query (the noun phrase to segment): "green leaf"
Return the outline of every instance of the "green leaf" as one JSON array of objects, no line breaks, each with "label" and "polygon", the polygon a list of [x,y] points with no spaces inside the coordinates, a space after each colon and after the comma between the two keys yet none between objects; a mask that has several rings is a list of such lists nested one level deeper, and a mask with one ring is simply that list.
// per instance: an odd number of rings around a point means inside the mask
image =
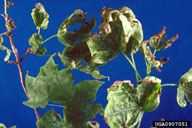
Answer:
[{"label": "green leaf", "polygon": [[7,54],[4,59],[5,62],[8,61],[11,55],[11,50],[4,46],[5,45],[0,44],[0,50],[5,51],[6,51],[6,55]]},{"label": "green leaf", "polygon": [[163,27],[162,31],[159,33],[155,35],[150,38],[150,44],[152,48],[158,51],[165,49],[171,46],[174,41],[178,38],[178,35],[176,35],[170,39],[168,40],[164,43],[163,42],[166,37],[165,33],[167,33],[165,31],[166,27]]},{"label": "green leaf", "polygon": [[52,110],[53,111],[49,111],[44,114],[41,118],[42,119],[37,120],[36,124],[37,126],[37,128],[72,128],[72,126],[70,125],[66,126],[66,125],[63,121],[60,115],[55,112]]},{"label": "green leaf", "polygon": [[44,7],[41,3],[37,3],[35,6],[37,7],[33,9],[31,14],[35,25],[37,28],[38,29],[42,28],[43,29],[47,29],[47,28],[49,21],[48,19],[49,17],[48,13],[45,11]]},{"label": "green leaf", "polygon": [[[86,17],[84,12],[83,11],[78,9],[79,10],[74,11],[70,16],[66,18],[60,26],[58,32],[58,38],[60,42],[66,46],[70,46],[68,47],[75,45],[76,42],[82,40],[87,40],[90,35],[91,32],[95,26],[95,20],[93,16],[87,16],[91,18],[91,20],[87,22],[85,22]],[[73,31],[68,31],[69,28],[74,25],[80,23],[82,23],[80,28]]]},{"label": "green leaf", "polygon": [[[130,9],[126,7],[124,7],[117,10],[115,10],[111,8],[106,9],[105,11],[104,7],[101,14],[102,18],[102,23],[99,27],[99,32],[103,35],[99,35],[95,34],[90,37],[87,43],[88,46],[90,50],[92,58],[94,63],[100,64],[104,64],[116,57],[119,53],[120,51],[124,52],[124,51],[128,54],[137,52],[139,48],[139,46],[143,39],[143,36],[142,27],[139,21],[134,17],[132,16],[134,15]],[[130,12],[133,15],[129,16]]]},{"label": "green leaf", "polygon": [[29,44],[31,47],[31,51],[33,51],[33,53],[39,56],[43,55],[47,50],[45,50],[47,49],[41,46],[43,42],[42,36],[36,33],[35,32],[29,40]]},{"label": "green leaf", "polygon": [[89,104],[92,102],[96,99],[96,94],[99,88],[99,87],[104,83],[96,80],[91,81],[87,80],[86,80],[84,81],[83,81],[74,86],[75,93],[74,94],[73,98],[70,103],[68,103],[66,108],[64,110],[64,114],[66,122],[71,124],[74,126],[72,127],[79,128],[86,127],[87,125],[85,121],[89,119],[93,119],[98,112],[101,112],[99,113],[103,114],[103,109],[101,104]]},{"label": "green leaf", "polygon": [[155,77],[151,76],[149,76],[145,77],[142,81],[140,81],[137,88],[137,92],[139,97],[140,102],[140,106],[142,106],[143,110],[147,112],[151,112],[156,109],[159,105],[160,103],[161,87],[161,80]]},{"label": "green leaf", "polygon": [[26,105],[33,108],[39,107],[43,108],[48,104],[48,100],[51,100],[52,102],[59,103],[67,102],[68,101],[72,98],[73,94],[73,90],[71,90],[73,83],[74,79],[71,74],[71,70],[69,69],[64,69],[60,71],[58,71],[58,65],[55,64],[52,55],[47,62],[42,68],[41,66],[40,72],[35,79],[35,77],[32,77],[27,74],[26,77],[26,86],[28,94],[30,98],[31,99],[23,103]]},{"label": "green leaf", "polygon": [[88,81],[90,80],[83,81],[74,86],[73,85],[74,78],[71,75],[71,70],[67,68],[60,71],[58,71],[58,65],[56,65],[53,59],[53,56],[51,56],[45,65],[40,69],[40,73],[36,77],[32,77],[27,74],[26,77],[26,86],[29,97],[29,100],[23,103],[26,105],[33,108],[39,107],[43,108],[47,105],[49,100],[56,103],[63,103],[65,110],[64,108],[65,121],[67,124],[71,124],[75,127],[79,127],[79,128],[87,126],[85,121],[94,118],[95,116],[98,112],[103,113],[103,109],[101,105],[99,104],[89,104],[92,102],[96,99],[96,94],[99,88],[99,87],[104,83],[96,80]]},{"label": "green leaf", "polygon": [[[74,47],[66,47],[63,52],[62,55],[59,52],[59,57],[60,57],[64,65],[68,67],[69,68],[73,69],[77,69],[83,72],[90,74],[95,78],[99,79],[106,78],[106,76],[101,75],[98,69],[97,70],[97,66],[100,66],[93,63],[92,62],[91,56],[88,47],[84,41],[80,41],[80,42],[74,45]],[[85,64],[82,64],[83,63]]]},{"label": "green leaf", "polygon": [[4,124],[0,123],[0,128],[6,128],[6,126]]},{"label": "green leaf", "polygon": [[179,86],[177,90],[177,100],[178,104],[182,107],[186,107],[186,103],[187,104],[185,99],[184,96],[185,96],[187,100],[191,105],[192,103],[192,67],[190,70],[181,77],[179,82]]},{"label": "green leaf", "polygon": [[111,128],[120,128],[124,123],[124,126],[130,128],[134,128],[136,124],[140,121],[144,112],[141,106],[139,106],[139,99],[137,95],[137,91],[130,82],[131,81],[116,81],[108,90],[108,95],[107,97],[108,103],[105,109],[105,120]]},{"label": "green leaf", "polygon": [[116,57],[117,57],[120,51],[120,46],[117,46],[119,45],[114,43],[116,42],[112,42],[114,41],[109,39],[111,38],[106,37],[104,38],[99,36],[95,34],[96,35],[94,35],[88,40],[87,44],[90,50],[92,58],[93,63],[100,64],[104,64]]}]

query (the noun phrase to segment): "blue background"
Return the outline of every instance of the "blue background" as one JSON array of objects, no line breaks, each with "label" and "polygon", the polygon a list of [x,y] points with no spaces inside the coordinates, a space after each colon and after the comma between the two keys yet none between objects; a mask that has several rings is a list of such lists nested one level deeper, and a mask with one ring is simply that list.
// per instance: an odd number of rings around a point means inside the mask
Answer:
[{"label": "blue background", "polygon": [[[78,0],[19,0],[15,0],[15,5],[8,10],[9,16],[13,18],[17,27],[13,32],[14,41],[21,57],[29,46],[28,44],[28,40],[33,33],[37,32],[31,17],[31,11],[37,2],[41,2],[45,7],[50,16],[48,28],[47,30],[41,30],[41,34],[43,35],[43,40],[57,33],[58,28],[62,21],[73,12],[77,8],[81,9],[96,18],[97,24],[94,32],[98,32],[98,25],[101,23],[100,12],[103,6],[115,8],[117,9],[123,6],[129,6],[143,25],[144,39],[148,39],[153,35],[161,31],[162,27],[166,26],[167,35],[168,39],[178,33],[180,38],[174,43],[172,47],[156,54],[157,56],[170,57],[170,61],[162,67],[162,72],[157,72],[156,70],[152,70],[152,74],[161,79],[163,84],[168,83],[178,83],[181,76],[192,67],[192,57],[191,59],[192,51],[192,1],[190,0]],[[12,64],[6,64],[3,60],[5,52],[0,52],[0,121],[9,127],[15,125],[19,128],[35,128],[35,122],[36,118],[32,109],[22,104],[22,102],[27,100],[22,88],[20,82],[17,66]],[[186,108],[179,107],[176,100],[176,87],[164,87],[162,91],[161,103],[155,111],[151,113],[145,113],[141,124],[141,128],[149,128],[152,124],[152,120],[159,120],[163,118],[166,120],[192,120],[192,116],[191,112],[192,106],[188,103]],[[102,74],[110,76],[110,81],[104,80],[106,82],[100,89],[98,93],[96,102],[102,103],[104,107],[107,103],[106,97],[107,95],[107,88],[116,80],[130,80],[135,84],[135,75],[133,70],[121,53],[120,56],[116,58],[104,66],[100,67]],[[25,75],[28,70],[30,75],[36,76],[39,71],[40,66],[44,65],[48,58],[49,57],[38,57],[33,54],[26,56],[22,63]],[[64,46],[58,42],[57,38],[54,38],[46,43],[44,46],[48,49],[48,53],[62,52]],[[135,59],[138,70],[143,78],[145,75],[145,66],[143,57],[139,53],[135,55]],[[74,70],[73,75],[77,78],[77,82],[87,79],[93,79],[88,75]],[[106,128],[108,127],[101,116],[97,115],[95,120],[100,121],[101,128]],[[4,19],[0,17],[0,33],[5,32]],[[0,13],[3,13],[3,1],[0,1]],[[8,41],[6,36],[4,45],[10,47],[9,41]],[[62,109],[57,107],[56,111],[62,114]],[[56,63],[60,63],[60,59],[55,59]],[[40,110],[41,116],[46,110]],[[14,60],[14,56],[12,55],[10,60]],[[47,107],[46,109],[51,109],[51,107]]]}]

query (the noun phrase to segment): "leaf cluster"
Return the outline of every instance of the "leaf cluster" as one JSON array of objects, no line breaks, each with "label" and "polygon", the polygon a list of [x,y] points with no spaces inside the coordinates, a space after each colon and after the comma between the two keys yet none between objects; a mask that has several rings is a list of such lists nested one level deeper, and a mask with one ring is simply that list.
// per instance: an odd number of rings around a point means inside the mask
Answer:
[{"label": "leaf cluster", "polygon": [[[64,45],[64,49],[62,53],[55,54],[51,55],[45,65],[40,68],[40,71],[36,77],[31,76],[27,72],[25,81],[26,85],[26,88],[29,99],[23,103],[32,108],[44,108],[51,105],[50,102],[55,103],[51,106],[58,106],[63,108],[63,117],[54,111],[54,109],[48,111],[36,122],[37,128],[99,128],[99,123],[95,121],[87,121],[95,118],[96,114],[99,113],[104,116],[106,123],[112,128],[134,128],[137,124],[139,128],[144,112],[152,112],[159,106],[162,87],[160,79],[150,75],[152,66],[161,72],[160,68],[170,59],[168,58],[162,59],[162,57],[156,60],[155,55],[157,51],[161,51],[171,46],[172,44],[178,37],[177,35],[164,42],[165,37],[165,28],[164,26],[161,32],[154,35],[149,40],[143,41],[143,32],[141,23],[136,17],[130,8],[126,7],[122,7],[118,9],[106,8],[108,9],[103,8],[101,12],[102,23],[99,27],[99,33],[91,34],[96,24],[94,17],[88,15],[80,9],[75,10],[72,14],[63,21],[59,27],[57,34],[43,41],[43,39],[39,29],[47,29],[49,21],[49,16],[44,7],[41,3],[37,3],[31,14],[38,33],[34,33],[29,39],[30,51],[39,56],[43,56],[47,50],[46,48],[42,46],[45,42],[54,37],[57,37],[59,41]],[[96,80],[85,80],[74,85],[75,78],[72,75],[72,70],[77,69],[93,76],[93,78],[99,79],[106,78],[106,76],[102,75],[98,69],[99,66],[104,65],[119,55],[121,52],[130,63],[135,71],[137,81],[136,88],[129,80],[117,81],[108,89],[108,94],[107,98],[108,102],[104,111],[102,104],[91,103],[96,100],[97,91],[103,83],[103,82]],[[191,69],[180,78],[177,91],[177,102],[181,107],[185,107],[187,103],[185,99],[192,104],[192,69]],[[147,76],[142,79],[138,72],[134,61],[133,54],[137,53],[139,49],[145,60],[147,71],[146,69]],[[7,54],[3,61],[8,61],[12,51],[2,44],[4,39],[0,34],[0,50],[5,50]],[[66,68],[58,71],[58,67],[53,58],[54,56],[58,56]],[[15,28],[14,22],[11,18],[6,26],[9,31]],[[70,28],[77,24],[81,27],[73,30]],[[126,55],[131,55],[132,60],[130,60]],[[4,124],[0,124],[0,127],[5,128]],[[139,76],[140,81],[137,80]]]}]

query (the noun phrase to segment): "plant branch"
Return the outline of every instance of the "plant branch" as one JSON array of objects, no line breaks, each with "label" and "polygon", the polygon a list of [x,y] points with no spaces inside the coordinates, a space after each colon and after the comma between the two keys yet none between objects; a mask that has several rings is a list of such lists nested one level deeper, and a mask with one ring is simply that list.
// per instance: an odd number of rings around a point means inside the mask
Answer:
[{"label": "plant branch", "polygon": [[59,55],[54,54],[56,55],[50,54],[44,54],[41,56],[50,56],[59,57]]},{"label": "plant branch", "polygon": [[13,64],[17,64],[17,62],[15,61],[9,61],[6,63]]},{"label": "plant branch", "polygon": [[180,86],[177,84],[162,84],[161,86],[163,87],[168,86]]},{"label": "plant branch", "polygon": [[[21,80],[21,84],[25,93],[25,94],[29,100],[28,92],[27,94],[26,86],[24,80],[24,76],[22,67],[21,62],[19,58],[18,52],[14,44],[12,34],[10,30],[8,35],[7,33],[7,35],[9,38],[11,45],[11,47],[16,59],[16,64],[19,70],[20,80]],[[41,119],[40,118],[40,116],[38,112],[37,108],[34,108],[34,110],[37,120]]]},{"label": "plant branch", "polygon": [[140,128],[141,121],[139,121],[137,125],[137,128]]},{"label": "plant branch", "polygon": [[[136,64],[135,63],[133,54],[131,52],[131,58],[134,66],[137,71]],[[137,84],[139,82],[137,73],[135,71],[135,77],[136,75]]]},{"label": "plant branch", "polygon": [[[17,50],[14,44],[13,38],[11,30],[8,29],[6,33],[6,34],[9,38],[11,46],[11,48],[15,56],[16,61],[10,61],[8,62],[13,63],[17,65],[19,72],[21,83],[22,86],[26,96],[27,96],[28,100],[29,99],[28,92],[27,94],[26,86],[24,80],[24,75],[20,59],[19,60],[19,55]],[[9,24],[8,23],[8,19],[7,8],[7,4],[6,0],[4,0],[4,9],[5,7],[4,11],[5,17],[4,16],[5,21],[5,25]],[[34,108],[34,110],[37,120],[41,119],[40,118],[40,116],[37,109],[38,108]]]},{"label": "plant branch", "polygon": [[4,0],[4,11],[5,17],[4,17],[7,24],[8,20],[7,7],[7,3],[6,0]]},{"label": "plant branch", "polygon": [[[151,72],[152,64],[148,64],[147,67],[147,76],[149,76]],[[152,56],[155,57],[156,51],[155,49]]]},{"label": "plant branch", "polygon": [[29,48],[28,48],[21,58],[20,61],[21,62],[22,62],[25,56],[33,52],[29,50],[31,49]]},{"label": "plant branch", "polygon": [[57,36],[57,34],[54,35],[48,38],[44,41],[43,40],[42,44],[53,38]]},{"label": "plant branch", "polygon": [[0,36],[5,35],[6,35],[7,32],[3,32],[5,33],[1,33]]},{"label": "plant branch", "polygon": [[40,34],[40,28],[38,28],[38,34]]}]

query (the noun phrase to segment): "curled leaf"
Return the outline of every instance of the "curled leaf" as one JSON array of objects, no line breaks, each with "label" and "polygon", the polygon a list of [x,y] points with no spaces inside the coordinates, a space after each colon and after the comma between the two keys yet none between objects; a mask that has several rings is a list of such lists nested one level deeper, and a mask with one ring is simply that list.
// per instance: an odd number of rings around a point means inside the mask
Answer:
[{"label": "curled leaf", "polygon": [[45,9],[44,10],[44,6],[40,3],[37,3],[35,6],[37,7],[33,9],[31,15],[33,19],[34,23],[37,28],[38,29],[42,28],[43,29],[47,29],[48,24],[49,22],[48,17],[49,19],[49,16]]},{"label": "curled leaf", "polygon": [[149,112],[153,111],[154,110],[158,107],[160,103],[161,87],[161,80],[155,77],[151,76],[148,76],[143,79],[143,80],[139,82],[137,89],[138,97],[139,95],[140,104],[142,107],[144,111]]},{"label": "curled leaf", "polygon": [[4,37],[0,36],[0,50],[5,51],[6,51],[6,55],[7,54],[4,59],[5,62],[8,61],[11,55],[11,50],[3,45],[2,46],[3,42],[3,38]]},{"label": "curled leaf", "polygon": [[118,10],[116,10],[111,8],[107,8],[107,9],[103,8],[101,13],[102,21],[101,25],[99,27],[99,31],[101,35],[94,34],[88,39],[87,44],[90,50],[93,62],[97,64],[104,64],[111,60],[117,56],[118,56],[119,52],[125,52],[128,54],[137,52],[141,43],[143,39],[143,36],[142,27],[140,23],[133,15],[134,15],[130,9],[126,7],[123,7]]},{"label": "curled leaf", "polygon": [[91,57],[90,52],[86,43],[87,42],[81,41],[78,43],[77,43],[72,47],[66,47],[61,55],[60,53],[59,56],[61,59],[64,65],[68,67],[69,68],[73,69],[77,69],[83,72],[90,74],[95,78],[99,79],[106,78],[106,76],[101,75],[98,69],[97,68],[98,65],[94,64]]},{"label": "curled leaf", "polygon": [[185,98],[185,96],[187,100],[191,105],[192,103],[192,67],[190,70],[181,77],[179,82],[179,86],[177,90],[177,100],[178,104],[182,107],[186,107],[186,103],[187,105]]},{"label": "curled leaf", "polygon": [[150,44],[152,48],[158,51],[165,49],[171,46],[174,41],[178,38],[178,34],[175,35],[175,36],[163,43],[163,42],[166,37],[165,33],[167,32],[165,30],[166,28],[167,27],[163,27],[162,31],[159,33],[155,35],[150,38]]},{"label": "curled leaf", "polygon": [[43,42],[42,36],[36,33],[35,32],[32,36],[32,38],[31,36],[29,40],[29,44],[31,47],[31,51],[35,54],[39,56],[42,55],[47,51],[46,48],[45,48],[41,46]]},{"label": "curled leaf", "polygon": [[[86,17],[87,18],[84,12],[83,11],[78,9],[79,10],[75,10],[70,16],[66,18],[60,26],[58,30],[58,38],[60,42],[66,46],[70,46],[68,47],[75,45],[76,42],[82,40],[86,40],[92,34],[90,34],[93,29],[95,26],[95,20],[93,16],[87,16],[91,18],[92,19],[87,22],[85,22]],[[68,31],[69,28],[74,25],[81,23],[81,27],[78,29],[73,30],[75,31]]]},{"label": "curled leaf", "polygon": [[11,50],[3,45],[1,43],[0,46],[0,50],[6,51],[6,55],[4,59],[5,62],[8,61],[11,55]]},{"label": "curled leaf", "polygon": [[144,41],[141,45],[140,53],[144,56],[148,63],[152,65],[151,66],[155,68],[156,70],[160,72],[160,70],[161,72],[160,67],[163,67],[164,64],[168,62],[169,58],[166,58],[162,60],[162,57],[161,57],[156,60],[154,55],[153,55],[151,51],[150,46],[146,45],[149,43],[149,40],[145,40],[147,41]]}]

